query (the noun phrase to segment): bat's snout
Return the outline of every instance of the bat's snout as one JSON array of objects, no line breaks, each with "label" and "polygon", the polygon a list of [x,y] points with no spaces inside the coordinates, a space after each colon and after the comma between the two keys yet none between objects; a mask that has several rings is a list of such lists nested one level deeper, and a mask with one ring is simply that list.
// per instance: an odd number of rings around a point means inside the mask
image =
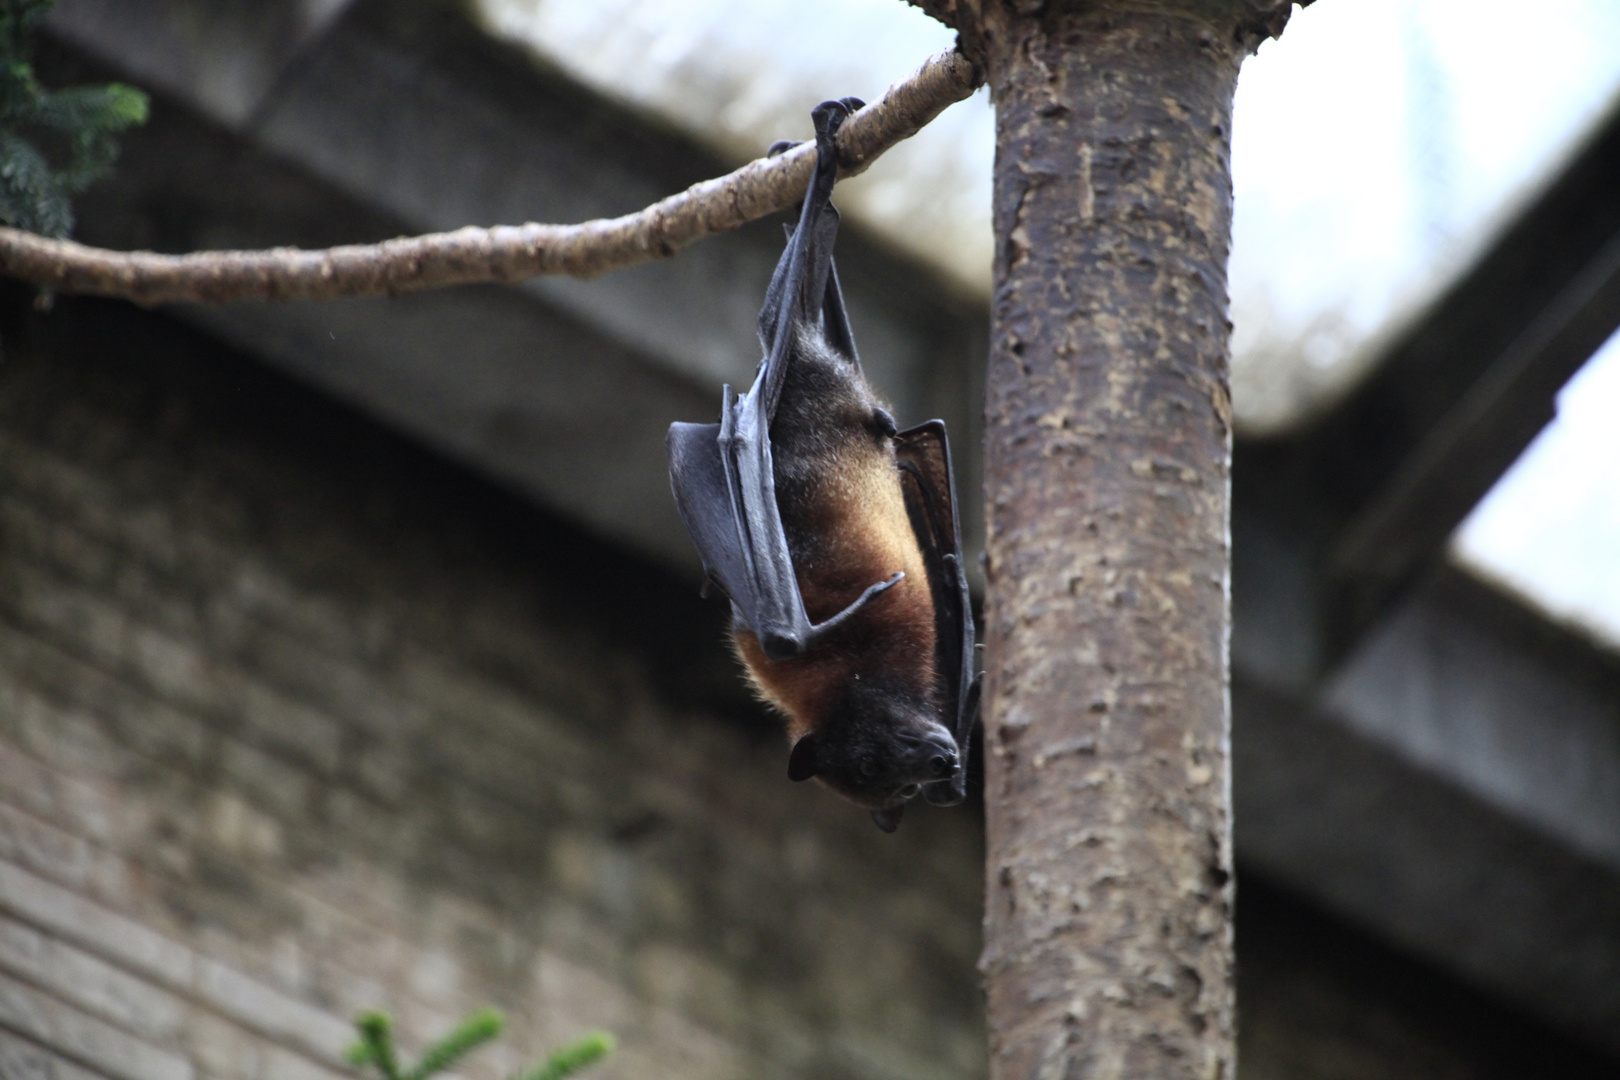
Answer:
[{"label": "bat's snout", "polygon": [[959,769],[959,753],[954,741],[948,735],[927,737],[914,743],[912,754],[914,765],[913,771],[918,781],[926,783],[951,778]]},{"label": "bat's snout", "polygon": [[954,739],[947,735],[938,735],[927,740],[927,754],[919,771],[926,774],[920,777],[922,795],[929,804],[940,806],[951,806],[962,802],[965,796],[965,785],[961,755]]}]

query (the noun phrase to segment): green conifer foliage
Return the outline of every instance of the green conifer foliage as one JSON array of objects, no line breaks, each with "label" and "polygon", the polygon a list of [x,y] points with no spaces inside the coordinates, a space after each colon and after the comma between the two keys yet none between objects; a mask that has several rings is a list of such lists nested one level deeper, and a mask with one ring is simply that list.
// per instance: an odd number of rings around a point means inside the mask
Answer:
[{"label": "green conifer foliage", "polygon": [[[380,1076],[380,1080],[429,1080],[452,1066],[466,1054],[498,1036],[504,1025],[502,1013],[492,1009],[483,1009],[465,1018],[456,1028],[429,1047],[414,1066],[403,1067],[394,1041],[392,1020],[386,1013],[365,1012],[355,1020],[359,1041],[348,1050],[349,1061],[362,1069],[370,1065]],[[606,1032],[594,1031],[553,1053],[543,1062],[522,1074],[517,1080],[564,1080],[604,1057],[614,1049],[614,1038]]]},{"label": "green conifer foliage", "polygon": [[42,87],[33,73],[31,58],[38,24],[56,0],[0,0],[0,221],[17,228],[53,237],[66,237],[75,224],[70,199],[110,172],[117,155],[117,134],[146,120],[148,108],[147,96],[133,88],[117,84],[50,91]]}]

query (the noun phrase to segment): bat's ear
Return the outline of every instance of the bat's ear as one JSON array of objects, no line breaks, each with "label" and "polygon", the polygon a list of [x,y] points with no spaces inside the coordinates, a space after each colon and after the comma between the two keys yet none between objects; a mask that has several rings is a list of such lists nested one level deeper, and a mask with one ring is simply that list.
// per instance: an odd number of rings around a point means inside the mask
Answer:
[{"label": "bat's ear", "polygon": [[814,734],[807,734],[799,739],[792,748],[789,761],[788,776],[791,781],[800,782],[810,779],[815,776],[818,770],[816,740]]},{"label": "bat's ear", "polygon": [[904,809],[904,803],[889,808],[872,811],[872,818],[879,828],[886,833],[892,833],[898,829]]}]

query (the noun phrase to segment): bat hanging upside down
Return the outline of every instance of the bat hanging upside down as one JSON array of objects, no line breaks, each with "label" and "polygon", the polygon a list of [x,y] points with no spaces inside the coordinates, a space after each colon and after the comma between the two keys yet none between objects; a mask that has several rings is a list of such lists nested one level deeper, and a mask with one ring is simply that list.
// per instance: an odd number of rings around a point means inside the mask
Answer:
[{"label": "bat hanging upside down", "polygon": [[734,644],[758,693],[788,716],[791,780],[815,779],[867,809],[885,832],[897,828],[906,802],[920,793],[935,805],[952,805],[964,799],[968,740],[977,717],[978,685],[974,672],[974,632],[959,542],[955,495],[943,422],[935,420],[902,432],[862,375],[832,258],[839,218],[829,199],[837,176],[835,133],[859,100],[822,103],[813,111],[818,159],[797,223],[773,275],[758,324],[764,354],[753,387],[742,398],[725,386],[720,424],[673,423],[667,440],[674,497],[708,575],[732,600]]}]

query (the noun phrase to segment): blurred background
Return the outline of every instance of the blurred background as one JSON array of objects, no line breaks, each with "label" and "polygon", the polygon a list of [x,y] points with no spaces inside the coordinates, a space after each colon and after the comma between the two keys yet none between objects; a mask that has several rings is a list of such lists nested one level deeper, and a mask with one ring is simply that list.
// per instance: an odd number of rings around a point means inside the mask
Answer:
[{"label": "blurred background", "polygon": [[[311,1080],[341,1076],[354,1012],[386,1007],[413,1046],[485,1003],[508,1010],[512,1034],[463,1070],[494,1079],[591,1026],[620,1036],[600,1076],[977,1077],[986,1069],[976,976],[982,876],[981,810],[917,811],[893,838],[827,795],[787,781],[780,726],[747,698],[724,644],[724,605],[697,600],[698,567],[669,498],[661,440],[669,421],[713,418],[722,382],[747,384],[758,355],[752,324],[782,240],[769,220],[620,274],[324,305],[140,308],[0,287],[0,1077],[76,1080]],[[1348,1080],[1620,1076],[1620,424],[1620,8],[1607,0],[1317,0],[1243,67],[1234,131],[1234,727],[1241,1069],[1247,1079]],[[592,0],[62,0],[49,19],[38,68],[49,85],[121,79],[153,93],[152,121],[126,138],[118,173],[79,201],[79,240],[123,249],[319,246],[474,224],[580,220],[631,211],[809,132],[808,108],[828,96],[876,97],[952,38],[899,0]],[[981,91],[841,189],[840,266],[864,360],[903,424],[941,415],[956,433],[961,488],[975,493],[988,313],[993,112]]]}]

